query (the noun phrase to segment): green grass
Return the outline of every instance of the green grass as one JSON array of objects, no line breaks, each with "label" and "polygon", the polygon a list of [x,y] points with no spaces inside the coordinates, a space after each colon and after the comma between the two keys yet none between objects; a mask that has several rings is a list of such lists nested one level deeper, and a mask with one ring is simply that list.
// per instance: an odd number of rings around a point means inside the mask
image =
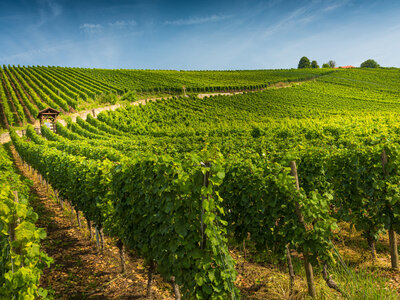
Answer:
[{"label": "green grass", "polygon": [[369,269],[363,268],[356,270],[339,264],[334,268],[332,269],[331,274],[334,279],[343,292],[345,299],[357,300],[368,299],[375,300],[390,299],[399,299],[399,295],[396,291],[388,287],[388,281],[379,270],[372,272]]}]

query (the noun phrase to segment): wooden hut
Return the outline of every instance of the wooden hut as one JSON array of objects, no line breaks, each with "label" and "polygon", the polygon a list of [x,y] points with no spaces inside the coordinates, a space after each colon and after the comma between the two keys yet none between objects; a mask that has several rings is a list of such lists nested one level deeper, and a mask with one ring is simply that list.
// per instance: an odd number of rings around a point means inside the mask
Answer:
[{"label": "wooden hut", "polygon": [[[50,130],[51,130],[54,132],[56,132],[56,127],[55,125],[56,119],[60,112],[57,110],[49,107],[41,111],[39,111],[37,118],[38,119],[40,120],[40,125],[48,123],[49,125]],[[45,121],[50,121],[49,123]]]}]

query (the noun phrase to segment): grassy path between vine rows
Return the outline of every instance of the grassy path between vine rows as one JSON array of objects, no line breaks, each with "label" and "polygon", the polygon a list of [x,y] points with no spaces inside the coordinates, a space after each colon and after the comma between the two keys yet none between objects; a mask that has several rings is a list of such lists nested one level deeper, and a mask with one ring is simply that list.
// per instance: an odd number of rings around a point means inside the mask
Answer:
[{"label": "grassy path between vine rows", "polygon": [[[49,268],[45,269],[41,281],[41,287],[53,290],[55,299],[146,299],[147,275],[147,270],[142,259],[131,254],[126,256],[126,267],[127,271],[123,276],[120,272],[121,268],[118,249],[110,238],[105,238],[105,250],[101,254],[96,248],[95,240],[90,241],[86,223],[82,220],[82,229],[77,226],[76,216],[67,209],[63,210],[55,200],[52,191],[48,192],[46,187],[40,183],[39,178],[31,173],[28,169],[23,167],[13,150],[14,161],[21,173],[34,182],[32,193],[37,196],[31,204],[35,212],[40,216],[36,226],[46,229],[47,237],[42,244],[43,250],[54,259],[54,263]],[[155,276],[151,293],[151,299],[173,299],[170,295],[170,286],[162,280],[159,276]]]},{"label": "grassy path between vine rows", "polygon": [[[387,234],[381,234],[376,245],[376,260],[372,261],[369,246],[360,231],[351,230],[348,223],[340,222],[338,228],[334,233],[334,245],[342,258],[348,270],[343,269],[339,260],[336,267],[332,266],[327,270],[333,278],[345,292],[345,296],[329,288],[322,277],[322,266],[314,266],[314,276],[317,294],[317,299],[332,300],[338,300],[347,299],[352,300],[379,299],[395,300],[400,299],[400,271],[392,270],[390,265],[389,242]],[[287,266],[285,261],[277,261],[268,250],[256,250],[250,242],[246,247],[247,258],[244,258],[243,248],[238,245],[230,248],[230,252],[237,263],[236,268],[238,274],[236,285],[240,289],[243,299],[259,300],[270,299],[278,300],[282,299],[299,300],[309,299],[302,258],[300,254],[292,251],[292,260],[295,273],[295,280],[293,293],[290,292]]]}]

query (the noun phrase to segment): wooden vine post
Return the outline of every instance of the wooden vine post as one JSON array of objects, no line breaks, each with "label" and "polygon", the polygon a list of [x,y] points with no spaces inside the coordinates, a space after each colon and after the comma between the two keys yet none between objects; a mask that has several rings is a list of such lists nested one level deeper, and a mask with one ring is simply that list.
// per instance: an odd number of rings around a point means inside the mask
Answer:
[{"label": "wooden vine post", "polygon": [[95,224],[95,236],[97,248],[100,250],[100,244],[99,231],[98,226],[99,225]]},{"label": "wooden vine post", "polygon": [[121,273],[124,274],[126,270],[125,267],[125,247],[123,243],[119,238],[117,242],[117,246],[119,250],[119,251],[121,266]]},{"label": "wooden vine post", "polygon": [[89,240],[92,240],[93,236],[91,222],[88,217],[87,219],[86,217],[87,223],[87,225],[89,233]]},{"label": "wooden vine post", "polygon": [[[397,270],[398,268],[398,260],[399,262],[398,254],[398,250],[397,237],[392,225],[393,224],[390,224],[389,231],[389,240],[390,248],[391,262],[392,268]],[[387,172],[385,167],[388,162],[388,158],[385,150],[383,150],[382,153],[381,160],[384,176],[385,177],[387,176]]]},{"label": "wooden vine post", "polygon": [[[308,251],[304,250],[303,249],[304,263],[306,273],[308,289],[309,294],[312,298],[316,298],[316,293],[313,273],[313,269],[311,264],[309,261],[309,255]],[[291,171],[291,175],[295,178],[295,185],[297,190],[300,190],[298,177],[296,164],[295,161],[291,161],[290,164]],[[296,201],[295,206],[296,214],[300,223],[304,226],[305,230],[307,230],[306,227],[303,215],[302,216],[300,204]]]},{"label": "wooden vine post", "polygon": [[292,262],[290,250],[290,244],[287,244],[286,247],[286,252],[288,268],[289,272],[290,280],[290,295],[292,295],[294,286],[295,276]]},{"label": "wooden vine post", "polygon": [[[64,210],[63,201],[61,197],[59,197],[58,193],[55,189],[54,191],[54,195],[56,196],[57,201],[60,205],[62,210]],[[48,184],[47,187],[48,189]]]},{"label": "wooden vine post", "polygon": [[171,276],[171,281],[174,292],[175,298],[175,300],[181,300],[181,296],[178,284],[176,284],[175,280],[175,276]]},{"label": "wooden vine post", "polygon": [[77,209],[74,211],[76,212],[76,216],[79,229],[80,227],[81,229],[81,224],[79,210]]},{"label": "wooden vine post", "polygon": [[151,297],[151,289],[153,277],[153,274],[156,268],[155,262],[153,261],[151,261],[149,265],[148,272],[148,281],[147,286],[146,297],[149,298]]},{"label": "wooden vine post", "polygon": [[104,249],[104,234],[103,227],[100,227],[99,230],[100,239],[101,251],[105,250]]}]

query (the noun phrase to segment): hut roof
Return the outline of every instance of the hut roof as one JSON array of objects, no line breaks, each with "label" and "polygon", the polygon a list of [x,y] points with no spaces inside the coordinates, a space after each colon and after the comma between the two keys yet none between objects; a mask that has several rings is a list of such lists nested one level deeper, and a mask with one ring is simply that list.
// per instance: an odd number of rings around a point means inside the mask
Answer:
[{"label": "hut roof", "polygon": [[57,110],[50,107],[47,108],[40,111],[39,112],[37,118],[39,119],[43,116],[58,116],[59,113],[61,113]]}]

